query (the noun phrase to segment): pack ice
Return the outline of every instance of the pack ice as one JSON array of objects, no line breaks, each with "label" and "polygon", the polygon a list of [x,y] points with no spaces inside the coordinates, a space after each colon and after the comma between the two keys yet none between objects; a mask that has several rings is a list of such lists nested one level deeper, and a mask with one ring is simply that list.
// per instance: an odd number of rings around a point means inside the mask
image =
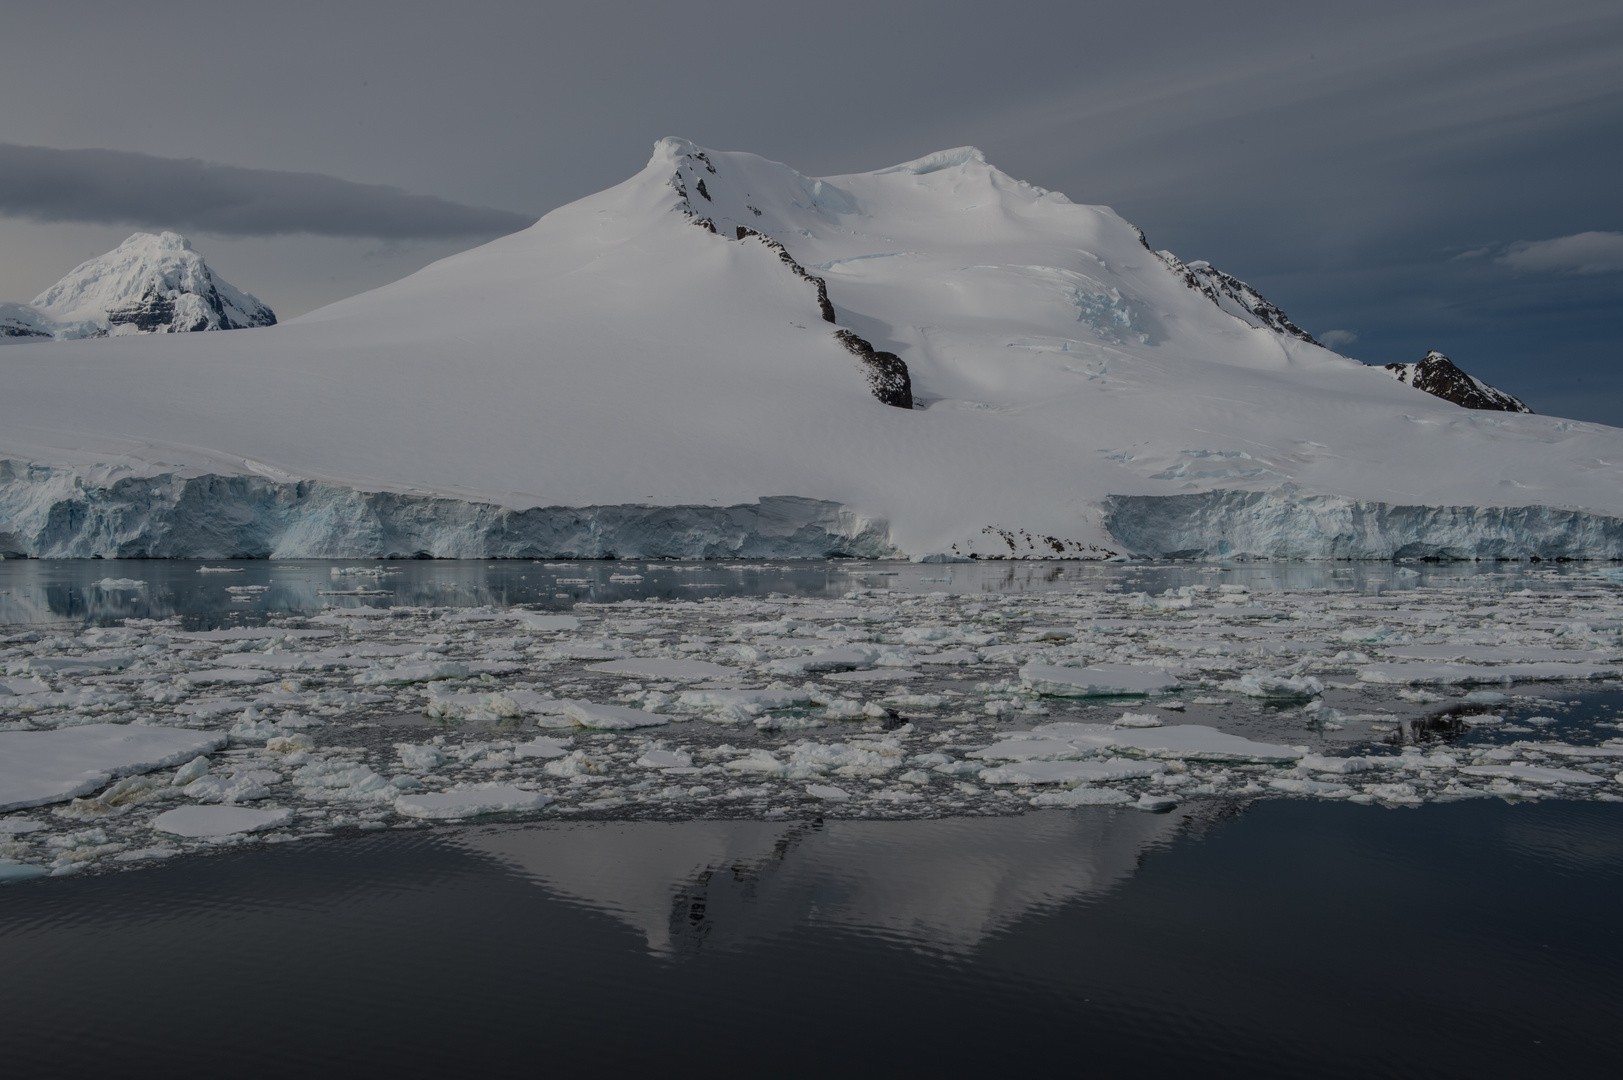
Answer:
[{"label": "pack ice", "polygon": [[915,556],[1623,557],[1623,432],[1602,425],[1460,406],[1323,347],[1240,280],[1154,249],[1118,214],[1011,178],[965,147],[873,172],[817,179],[748,153],[721,153],[665,138],[643,171],[617,186],[553,211],[532,227],[291,322],[243,333],[139,336],[6,347],[0,413],[0,551],[43,556]]}]

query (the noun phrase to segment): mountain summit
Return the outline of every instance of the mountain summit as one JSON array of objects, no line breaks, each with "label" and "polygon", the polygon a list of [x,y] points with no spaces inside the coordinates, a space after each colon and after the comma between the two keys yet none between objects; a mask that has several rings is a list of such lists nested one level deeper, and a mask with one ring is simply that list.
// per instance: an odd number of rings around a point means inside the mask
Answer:
[{"label": "mountain summit", "polygon": [[56,339],[237,329],[275,325],[275,315],[267,306],[217,277],[186,238],[171,232],[134,234],[112,251],[82,263],[27,305],[0,305],[0,340]]},{"label": "mountain summit", "polygon": [[1140,231],[1107,207],[1085,205],[1006,175],[973,148],[957,148],[871,172],[819,178],[763,158],[665,138],[636,176],[550,213],[530,228],[438,262],[405,279],[257,333],[146,336],[6,349],[0,411],[0,543],[21,554],[542,557],[897,555],[924,557],[1623,557],[1623,430],[1526,414],[1464,409],[1325,348],[1237,277],[1152,251]]}]

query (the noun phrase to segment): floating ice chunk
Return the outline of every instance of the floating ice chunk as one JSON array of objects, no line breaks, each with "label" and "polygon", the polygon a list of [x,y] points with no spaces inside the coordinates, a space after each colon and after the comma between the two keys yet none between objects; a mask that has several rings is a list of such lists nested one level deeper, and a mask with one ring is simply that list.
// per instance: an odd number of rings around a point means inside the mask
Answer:
[{"label": "floating ice chunk", "polygon": [[397,755],[403,767],[414,772],[425,772],[444,764],[448,759],[447,755],[438,747],[431,745],[404,744],[396,744]]},{"label": "floating ice chunk", "polygon": [[1047,696],[1076,697],[1111,696],[1145,696],[1173,692],[1181,686],[1178,680],[1159,668],[1113,664],[1082,668],[1063,667],[1029,662],[1018,671],[1022,682],[1030,691]]},{"label": "floating ice chunk", "polygon": [[200,778],[208,775],[211,765],[211,761],[207,756],[199,755],[180,767],[176,772],[170,783],[174,786],[179,786],[183,787]]},{"label": "floating ice chunk", "polygon": [[546,656],[555,659],[594,660],[605,661],[630,658],[630,653],[619,645],[595,641],[559,644],[548,649]]},{"label": "floating ice chunk", "polygon": [[[1555,756],[1579,759],[1588,758],[1604,759],[1623,756],[1623,745],[1583,746],[1571,746],[1563,744],[1538,742],[1534,743],[1521,742],[1516,744],[1517,748],[1533,750]],[[1545,718],[1529,718],[1530,721]]]},{"label": "floating ice chunk", "polygon": [[322,629],[293,629],[267,626],[263,627],[239,627],[200,631],[167,631],[168,636],[183,640],[218,642],[277,640],[310,640],[334,637],[334,631]]},{"label": "floating ice chunk", "polygon": [[634,658],[590,665],[591,670],[608,673],[634,675],[667,680],[685,680],[738,679],[742,674],[739,669],[709,662],[675,658]]},{"label": "floating ice chunk", "polygon": [[395,799],[394,807],[397,812],[408,817],[439,820],[459,819],[489,814],[539,810],[554,800],[546,793],[524,790],[511,785],[494,784],[449,792],[404,795]]},{"label": "floating ice chunk", "polygon": [[1309,676],[1295,675],[1287,676],[1262,672],[1247,672],[1238,679],[1224,683],[1221,687],[1223,691],[1256,698],[1289,700],[1315,697],[1322,694],[1324,687],[1319,679]]},{"label": "floating ice chunk", "polygon": [[115,578],[107,577],[94,582],[95,587],[104,591],[131,591],[146,588],[148,583],[141,580],[126,578]]},{"label": "floating ice chunk", "polygon": [[1307,752],[1302,748],[1254,742],[1204,725],[1175,725],[1152,729],[1118,729],[1110,725],[1067,722],[1059,722],[1036,727],[1033,731],[1034,736],[1065,740],[1080,748],[1095,747],[1133,751],[1150,757],[1221,761],[1283,762],[1297,760]]},{"label": "floating ice chunk", "polygon": [[274,722],[267,720],[252,720],[244,718],[233,725],[230,731],[230,737],[243,741],[251,741],[264,742],[275,736],[280,735],[281,731]]},{"label": "floating ice chunk", "polygon": [[880,656],[880,650],[853,646],[846,646],[800,657],[784,658],[772,661],[766,667],[771,674],[782,675],[799,675],[804,673],[871,668]]},{"label": "floating ice chunk", "polygon": [[42,731],[0,732],[0,811],[63,802],[96,790],[115,777],[170,767],[225,745],[225,736],[156,726],[97,724]]},{"label": "floating ice chunk", "polygon": [[984,760],[1027,761],[1071,759],[1092,755],[1095,751],[1093,747],[1080,748],[1074,743],[1065,739],[1033,737],[1012,737],[966,754],[968,758]]},{"label": "floating ice chunk", "polygon": [[1605,778],[1582,771],[1565,768],[1529,765],[1518,762],[1513,762],[1503,765],[1462,766],[1458,771],[1465,775],[1503,778],[1521,782],[1548,785],[1561,783],[1592,784],[1605,782]]},{"label": "floating ice chunk", "polygon": [[1176,807],[1178,800],[1174,797],[1146,792],[1140,795],[1135,804],[1136,808],[1142,811],[1153,813],[1160,813],[1168,811]]},{"label": "floating ice chunk", "polygon": [[293,785],[305,789],[305,795],[318,795],[327,799],[340,801],[369,802],[384,801],[392,790],[391,782],[365,765],[320,760],[296,769],[292,776]]},{"label": "floating ice chunk", "polygon": [[49,693],[51,689],[49,685],[37,678],[10,678],[0,679],[0,696],[26,696]]},{"label": "floating ice chunk", "polygon": [[188,672],[179,677],[180,681],[195,686],[220,685],[253,685],[277,680],[280,676],[270,671],[251,668],[221,668]]},{"label": "floating ice chunk", "polygon": [[10,674],[27,674],[37,672],[44,672],[68,675],[91,675],[127,669],[135,658],[131,655],[119,654],[117,655],[58,657],[29,657],[15,665],[8,665],[11,669]]},{"label": "floating ice chunk", "polygon": [[465,664],[452,661],[402,664],[392,668],[376,668],[360,674],[355,678],[359,685],[398,685],[468,677],[469,671]]},{"label": "floating ice chunk", "polygon": [[1370,760],[1362,757],[1333,757],[1317,754],[1307,754],[1300,758],[1300,766],[1315,772],[1339,774],[1343,775],[1367,771],[1375,767]]},{"label": "floating ice chunk", "polygon": [[1037,807],[1069,807],[1111,805],[1117,805],[1133,801],[1131,796],[1118,790],[1105,788],[1095,788],[1084,785],[1069,790],[1044,792],[1032,798],[1030,804]]},{"label": "floating ice chunk", "polygon": [[206,776],[191,782],[182,790],[186,796],[206,803],[236,803],[266,798],[271,794],[258,777],[251,775],[238,775],[230,778]]},{"label": "floating ice chunk", "polygon": [[521,758],[533,758],[551,759],[565,756],[570,752],[566,741],[544,736],[538,736],[529,742],[514,746],[514,756]]},{"label": "floating ice chunk", "polygon": [[1617,666],[1586,663],[1510,663],[1494,666],[1445,663],[1380,663],[1361,669],[1358,673],[1359,682],[1387,685],[1447,685],[1490,684],[1510,685],[1516,682],[1538,681],[1587,680],[1618,677],[1620,670]]},{"label": "floating ice chunk", "polygon": [[563,703],[562,714],[582,727],[604,730],[621,730],[662,725],[669,722],[669,717],[620,706],[597,704],[581,700],[568,700]]},{"label": "floating ice chunk", "polygon": [[510,617],[527,630],[537,633],[572,632],[579,630],[581,625],[579,618],[573,615],[563,614],[544,614],[529,612],[510,612]]},{"label": "floating ice chunk", "polygon": [[692,757],[688,752],[677,750],[653,749],[645,752],[635,763],[638,767],[663,769],[670,768],[687,768],[692,766]]},{"label": "floating ice chunk", "polygon": [[1153,714],[1141,713],[1123,712],[1121,716],[1111,725],[1119,728],[1155,728],[1163,726],[1161,719]]},{"label": "floating ice chunk", "polygon": [[50,872],[44,867],[30,864],[16,863],[9,860],[0,859],[0,884],[27,880],[44,876]]},{"label": "floating ice chunk", "polygon": [[1029,761],[982,770],[979,775],[982,782],[990,784],[1067,784],[1101,782],[1145,778],[1165,772],[1166,768],[1162,763],[1120,758],[1113,758],[1105,761]]},{"label": "floating ice chunk", "polygon": [[964,666],[980,663],[980,656],[971,650],[963,649],[952,649],[919,657],[919,663],[923,665],[941,665]]},{"label": "floating ice chunk", "polygon": [[815,798],[826,801],[844,801],[851,798],[850,793],[837,786],[821,784],[809,784],[805,789],[808,794]]},{"label": "floating ice chunk", "polygon": [[198,838],[263,831],[289,823],[294,816],[291,809],[262,810],[230,805],[210,806],[187,806],[165,812],[154,819],[153,826],[156,830],[190,838]]},{"label": "floating ice chunk", "polygon": [[683,692],[678,698],[678,705],[685,708],[708,710],[741,710],[751,717],[768,710],[811,704],[812,692],[801,690],[693,690]]},{"label": "floating ice chunk", "polygon": [[1276,778],[1268,780],[1268,787],[1293,794],[1308,794],[1324,796],[1350,795],[1353,789],[1343,784],[1310,780],[1301,778]]}]

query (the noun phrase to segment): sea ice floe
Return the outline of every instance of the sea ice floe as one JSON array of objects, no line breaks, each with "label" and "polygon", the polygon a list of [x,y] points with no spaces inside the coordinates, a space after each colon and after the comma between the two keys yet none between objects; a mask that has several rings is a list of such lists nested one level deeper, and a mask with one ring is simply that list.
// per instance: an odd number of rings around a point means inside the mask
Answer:
[{"label": "sea ice floe", "polygon": [[1093,783],[1145,778],[1166,772],[1166,766],[1159,762],[1149,762],[1116,757],[1106,760],[1064,761],[1030,761],[984,769],[978,775],[983,783],[1028,785]]},{"label": "sea ice floe", "polygon": [[394,800],[394,809],[406,817],[430,819],[459,819],[491,814],[539,810],[552,801],[551,795],[504,784],[491,785],[434,793],[402,795]]},{"label": "sea ice floe", "polygon": [[160,726],[95,724],[41,731],[0,731],[0,811],[39,806],[68,800],[95,791],[113,778],[175,765],[226,745],[223,734],[172,729]]},{"label": "sea ice floe", "polygon": [[582,727],[602,730],[620,730],[663,725],[670,722],[671,717],[651,713],[641,710],[580,700],[570,700],[563,703],[562,714],[576,724]]},{"label": "sea ice floe", "polygon": [[1176,691],[1181,685],[1177,679],[1158,668],[1112,664],[1089,667],[1066,667],[1040,663],[1028,663],[1019,669],[1021,683],[1032,692],[1045,696],[1068,697],[1141,696],[1156,695]]},{"label": "sea ice floe", "polygon": [[617,660],[591,665],[589,670],[612,674],[622,674],[681,681],[696,681],[720,679],[737,679],[740,675],[738,668],[702,661],[674,658],[636,658],[625,660]]},{"label": "sea ice floe", "polygon": [[202,838],[263,831],[289,824],[294,816],[294,811],[285,808],[264,810],[231,805],[185,806],[161,813],[153,821],[152,827],[158,831],[189,838]]}]

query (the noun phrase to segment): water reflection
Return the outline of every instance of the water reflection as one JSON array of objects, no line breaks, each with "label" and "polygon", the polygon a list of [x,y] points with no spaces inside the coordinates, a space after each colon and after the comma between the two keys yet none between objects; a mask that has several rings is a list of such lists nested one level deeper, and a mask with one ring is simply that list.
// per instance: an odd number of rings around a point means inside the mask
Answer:
[{"label": "water reflection", "polygon": [[[1259,593],[1313,589],[1369,595],[1470,582],[1476,588],[1511,590],[1581,581],[1595,573],[1584,566],[1456,563],[1402,567],[1386,563],[1239,563],[1227,565],[980,562],[942,565],[838,560],[773,563],[523,562],[402,561],[382,564],[382,576],[333,575],[352,563],[314,561],[292,563],[87,560],[0,560],[0,624],[71,625],[182,615],[205,628],[282,613],[312,613],[331,606],[502,606],[518,604],[565,610],[582,601],[609,602],[633,599],[689,600],[721,596],[837,597],[855,589],[889,589],[906,594],[945,591],[960,595],[1119,590],[1153,592],[1190,584],[1237,584]],[[201,566],[233,568],[229,573],[200,573]]]},{"label": "water reflection", "polygon": [[1188,812],[1158,815],[1097,807],[1089,811],[1041,813],[1019,817],[917,821],[764,822],[760,821],[635,822],[487,828],[467,831],[457,841],[528,877],[549,892],[611,915],[642,934],[651,953],[670,958],[690,957],[703,949],[734,948],[812,925],[868,932],[949,953],[965,952],[1031,913],[1103,893],[1132,875],[1145,851],[1171,839],[1192,819]]}]

